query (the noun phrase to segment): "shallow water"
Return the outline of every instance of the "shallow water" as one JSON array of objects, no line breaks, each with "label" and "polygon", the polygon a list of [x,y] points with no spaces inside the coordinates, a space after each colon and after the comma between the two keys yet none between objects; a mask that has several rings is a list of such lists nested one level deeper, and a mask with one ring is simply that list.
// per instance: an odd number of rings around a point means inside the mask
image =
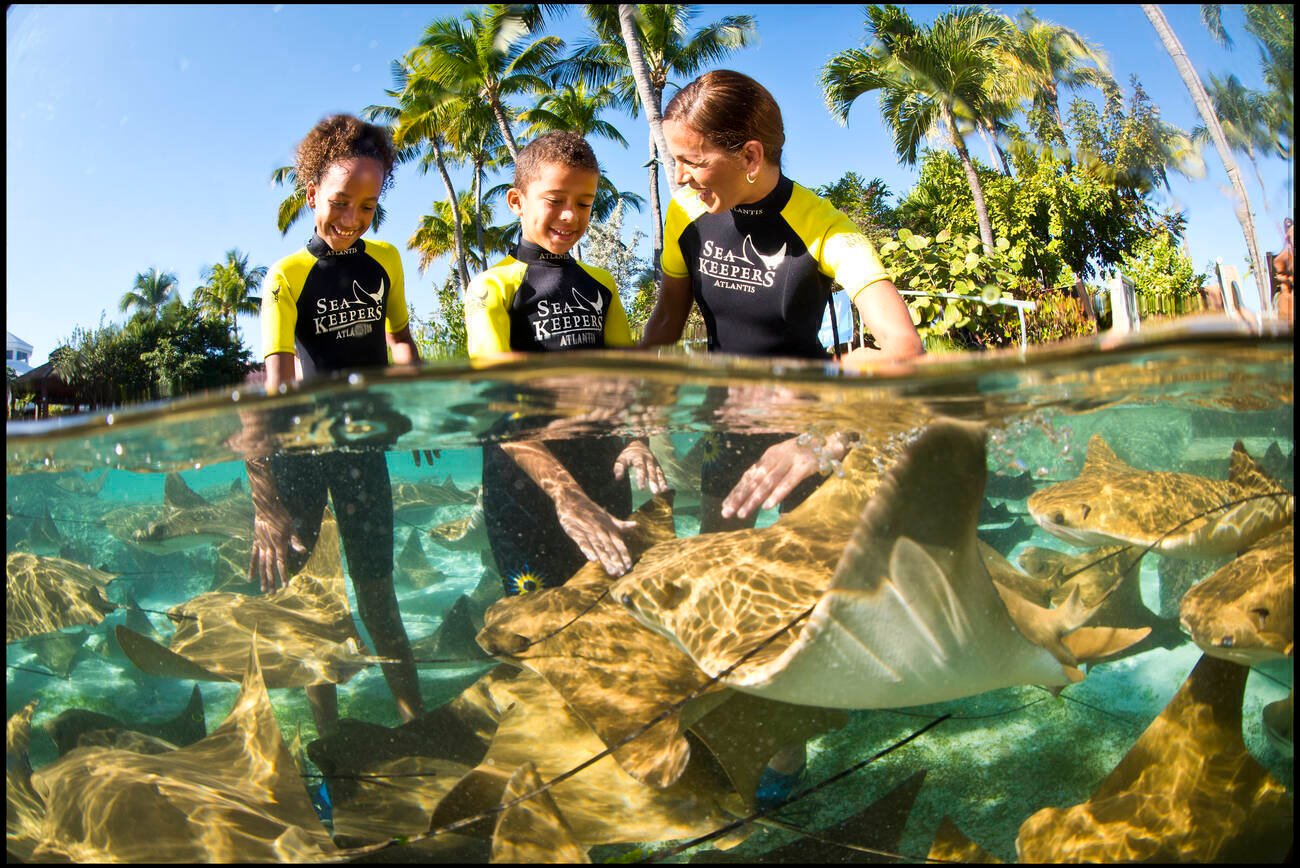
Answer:
[{"label": "shallow water", "polygon": [[[7,551],[26,552],[92,566],[116,576],[104,593],[119,608],[99,623],[63,628],[66,635],[88,634],[61,678],[25,639],[7,644],[7,717],[37,699],[28,754],[38,773],[57,762],[57,749],[43,727],[67,709],[84,708],[130,723],[175,718],[199,683],[207,732],[214,732],[235,706],[238,683],[146,675],[117,647],[112,630],[125,622],[128,595],[140,604],[163,644],[174,629],[166,611],[207,591],[224,568],[217,548],[245,530],[228,517],[216,535],[178,537],[163,551],[132,536],[162,516],[164,480],[172,472],[211,503],[238,498],[230,486],[247,480],[241,455],[229,443],[242,427],[240,411],[279,412],[284,421],[277,442],[282,451],[322,452],[383,443],[393,485],[452,481],[463,502],[398,508],[395,524],[396,587],[404,624],[413,644],[433,635],[456,600],[469,594],[478,619],[501,585],[482,543],[447,548],[429,530],[471,515],[482,472],[482,445],[509,419],[512,436],[646,435],[675,487],[673,526],[679,540],[699,531],[699,465],[711,433],[771,431],[804,435],[809,448],[834,431],[856,431],[884,472],[938,416],[986,424],[986,481],[978,535],[1013,563],[1031,545],[1076,554],[1085,551],[1043,531],[1026,512],[1029,493],[1080,475],[1089,438],[1100,434],[1122,460],[1145,471],[1181,472],[1223,481],[1236,440],[1283,487],[1294,490],[1293,351],[1289,334],[1262,339],[1226,325],[1154,332],[1099,352],[1096,344],[974,359],[955,358],[871,377],[839,375],[821,366],[679,356],[653,359],[605,354],[568,354],[480,368],[435,365],[416,374],[376,371],[272,400],[252,393],[210,395],[104,415],[7,426]],[[1086,678],[1054,695],[1028,684],[927,705],[850,711],[842,724],[808,740],[808,772],[778,820],[741,827],[748,839],[726,852],[707,842],[678,853],[679,845],[703,832],[642,838],[605,829],[588,852],[593,861],[732,857],[752,860],[867,809],[923,769],[926,773],[909,806],[880,806],[834,838],[922,862],[945,817],[993,856],[1012,861],[1021,824],[1040,808],[1084,803],[1165,707],[1202,655],[1196,645],[1184,641],[1090,666]],[[1291,690],[1294,663],[1289,657],[1251,669],[1241,709],[1241,731],[1249,754],[1291,794],[1292,762],[1263,731],[1261,711]],[[1140,564],[1141,599],[1159,616],[1177,617],[1179,593],[1229,560],[1168,563],[1149,552]],[[421,690],[428,710],[448,703],[492,671],[493,661],[448,658],[420,656]],[[304,790],[321,780],[305,749],[318,736],[301,689],[273,688],[269,693],[281,734],[299,761]],[[399,720],[378,666],[359,664],[357,674],[338,687],[341,715],[391,727]],[[729,538],[703,550],[697,569],[713,575],[743,561]],[[864,855],[809,839],[776,858],[819,861]],[[486,858],[489,850],[456,830],[448,858]],[[411,535],[418,539],[436,582],[408,575]],[[747,804],[722,795],[716,826],[747,815]],[[94,853],[153,854],[147,838]],[[867,761],[945,713],[943,722],[883,757]],[[532,843],[551,840],[527,825],[524,832],[497,831]],[[781,525],[777,510],[763,510],[757,528]],[[438,450],[432,466],[413,460],[413,450]],[[706,763],[708,750],[692,740],[693,762]],[[1251,810],[1224,799],[1224,815]],[[387,778],[394,794],[413,779]],[[372,843],[400,833],[373,832]],[[10,825],[10,851],[21,837]],[[634,489],[634,507],[649,496]],[[389,797],[361,787],[368,799]],[[736,725],[729,738],[749,737]]]}]

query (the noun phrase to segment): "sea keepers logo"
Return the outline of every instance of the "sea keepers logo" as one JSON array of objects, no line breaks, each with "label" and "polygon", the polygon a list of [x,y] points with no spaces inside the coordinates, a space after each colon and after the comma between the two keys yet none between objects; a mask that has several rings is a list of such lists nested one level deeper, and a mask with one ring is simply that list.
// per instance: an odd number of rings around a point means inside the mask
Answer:
[{"label": "sea keepers logo", "polygon": [[321,335],[333,333],[336,339],[366,336],[374,330],[374,324],[383,319],[386,290],[382,277],[377,292],[372,293],[363,288],[357,280],[352,281],[353,298],[317,299],[315,314],[313,318],[314,334]]},{"label": "sea keepers logo", "polygon": [[776,253],[769,255],[760,254],[755,247],[751,236],[745,235],[739,253],[708,240],[704,244],[699,257],[699,269],[702,274],[712,277],[715,287],[751,293],[756,292],[758,288],[768,288],[773,286],[778,272],[786,258],[787,244],[783,244]]},{"label": "sea keepers logo", "polygon": [[539,300],[531,321],[536,342],[548,344],[554,348],[566,348],[598,345],[604,329],[604,314],[605,302],[602,294],[597,291],[594,298],[587,298],[574,287],[570,287],[572,301]]}]

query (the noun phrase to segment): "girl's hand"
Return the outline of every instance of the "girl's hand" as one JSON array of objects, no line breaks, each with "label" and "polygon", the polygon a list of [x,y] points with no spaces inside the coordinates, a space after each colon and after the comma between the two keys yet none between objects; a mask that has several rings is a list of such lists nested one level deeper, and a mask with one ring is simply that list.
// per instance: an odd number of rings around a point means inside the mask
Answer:
[{"label": "girl's hand", "polygon": [[615,461],[614,468],[614,478],[622,480],[629,467],[634,471],[634,481],[638,489],[650,492],[655,495],[661,494],[668,490],[667,480],[659,463],[647,444],[640,440],[633,440],[628,444]]},{"label": "girl's hand", "polygon": [[566,535],[576,543],[588,561],[599,561],[608,575],[616,577],[622,575],[632,568],[632,560],[621,534],[636,527],[636,523],[615,518],[580,491],[570,491],[556,499],[555,504],[560,524]]}]

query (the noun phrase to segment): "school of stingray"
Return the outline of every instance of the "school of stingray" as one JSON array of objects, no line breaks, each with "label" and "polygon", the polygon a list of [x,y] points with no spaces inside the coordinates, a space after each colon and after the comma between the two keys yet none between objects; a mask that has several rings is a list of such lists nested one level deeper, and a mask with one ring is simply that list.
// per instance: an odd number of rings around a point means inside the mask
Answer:
[{"label": "school of stingray", "polygon": [[[99,505],[105,474],[33,474],[44,493],[9,507],[5,634],[53,678],[69,679],[91,654],[117,665],[138,689],[161,680],[195,685],[187,704],[162,720],[125,720],[86,708],[66,708],[38,724],[40,693],[7,720],[7,855],[19,861],[587,861],[614,853],[711,861],[998,860],[993,849],[1027,861],[1283,861],[1293,846],[1293,796],[1243,742],[1243,696],[1252,667],[1293,662],[1293,466],[1276,445],[1255,456],[1238,440],[1214,476],[1140,468],[1095,433],[1075,477],[1046,482],[989,474],[987,426],[918,410],[884,416],[808,499],[761,528],[679,537],[682,513],[693,509],[702,448],[678,454],[666,438],[653,441],[675,490],[643,502],[627,539],[635,566],[618,579],[589,563],[562,586],[505,598],[492,571],[446,609],[435,632],[411,638],[415,660],[467,673],[456,693],[401,727],[348,717],[307,743],[279,720],[271,701],[305,685],[344,684],[381,661],[366,647],[349,604],[336,524],[328,514],[309,562],[285,589],[264,596],[246,581],[254,514],[246,482],[197,493],[177,473],[167,474],[162,503]],[[819,780],[806,777],[782,810],[758,811],[755,792],[765,764],[781,746],[832,738],[854,720],[1024,687],[1059,702],[1103,667],[1192,642],[1201,654],[1186,679],[1109,772],[1093,777],[1088,798],[1015,816],[1015,843],[980,841],[943,816],[927,852],[898,853],[902,825],[927,788],[924,768],[869,803],[840,805],[838,823],[814,825],[798,805]],[[450,581],[431,550],[479,554],[487,549],[479,492],[447,479],[394,485],[397,584],[405,591],[434,589]],[[70,503],[143,566],[184,557],[207,588],[161,613],[145,613],[130,583],[58,529]],[[1268,749],[1291,759],[1294,692],[1262,709]],[[239,685],[233,708],[214,729],[206,726],[202,684]],[[1138,581],[1142,559],[1161,559],[1162,604],[1160,613],[1145,604]],[[806,835],[757,853],[744,842],[772,828]],[[49,736],[58,757],[33,769],[32,739]],[[1015,563],[1004,555],[1035,532],[1061,547],[1021,546]],[[944,722],[916,738],[942,741]],[[892,745],[861,744],[864,758]],[[330,811],[318,804],[324,779]]]}]

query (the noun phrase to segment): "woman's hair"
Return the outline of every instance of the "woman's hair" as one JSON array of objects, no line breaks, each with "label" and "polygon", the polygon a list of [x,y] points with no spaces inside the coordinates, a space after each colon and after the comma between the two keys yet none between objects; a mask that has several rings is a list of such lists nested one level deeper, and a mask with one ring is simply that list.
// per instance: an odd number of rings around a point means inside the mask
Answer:
[{"label": "woman's hair", "polygon": [[513,186],[525,193],[528,185],[539,176],[545,164],[558,164],[567,168],[585,170],[598,174],[600,170],[594,151],[584,137],[569,131],[551,131],[538,137],[521,149],[516,161]]},{"label": "woman's hair", "polygon": [[319,184],[331,165],[340,161],[356,158],[374,158],[384,167],[381,194],[390,186],[396,158],[396,152],[389,132],[382,127],[364,122],[352,115],[338,114],[323,118],[298,144],[295,160],[295,173],[300,184]]},{"label": "woman's hair", "polygon": [[749,76],[730,70],[715,70],[702,75],[681,89],[668,104],[663,113],[663,120],[679,122],[696,131],[713,145],[726,150],[737,151],[748,141],[755,140],[763,144],[766,162],[778,166],[785,138],[780,108],[769,91]]}]

